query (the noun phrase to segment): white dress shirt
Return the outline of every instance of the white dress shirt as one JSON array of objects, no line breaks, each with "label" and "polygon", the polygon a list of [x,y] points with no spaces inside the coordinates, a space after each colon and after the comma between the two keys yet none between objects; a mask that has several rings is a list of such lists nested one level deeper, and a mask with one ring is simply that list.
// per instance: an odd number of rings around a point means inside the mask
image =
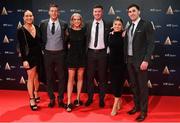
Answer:
[{"label": "white dress shirt", "polygon": [[[54,21],[55,25],[55,33],[56,31],[56,30],[60,28],[59,20],[57,19],[58,20]],[[52,28],[52,24],[53,22],[50,17],[48,24],[50,28],[50,32]]]},{"label": "white dress shirt", "polygon": [[[94,20],[92,24],[91,32],[91,36],[89,46],[90,49],[104,49],[105,48],[104,39],[104,24],[102,20],[102,18],[100,21]],[[99,23],[98,38],[98,40],[97,47],[94,47],[95,38],[96,28],[97,23],[96,25],[97,21]]]}]

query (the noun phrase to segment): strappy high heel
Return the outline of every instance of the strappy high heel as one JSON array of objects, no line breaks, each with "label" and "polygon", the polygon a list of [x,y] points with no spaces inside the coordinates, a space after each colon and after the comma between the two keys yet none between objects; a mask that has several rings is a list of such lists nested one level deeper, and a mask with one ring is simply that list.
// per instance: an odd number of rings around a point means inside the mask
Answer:
[{"label": "strappy high heel", "polygon": [[78,106],[83,105],[83,102],[81,100],[77,100],[77,98],[74,102],[74,105],[78,107]]},{"label": "strappy high heel", "polygon": [[[35,98],[30,98],[30,107],[32,111],[36,111],[38,108],[35,101]],[[34,105],[31,104],[31,101],[34,101]]]},{"label": "strappy high heel", "polygon": [[73,107],[72,103],[68,104],[67,105],[66,110],[67,112],[71,112]]},{"label": "strappy high heel", "polygon": [[[40,102],[40,97],[39,96],[37,96],[37,94],[35,94],[35,93],[38,93],[38,91],[34,91],[35,102],[38,103]],[[36,96],[37,96],[37,97]]]}]

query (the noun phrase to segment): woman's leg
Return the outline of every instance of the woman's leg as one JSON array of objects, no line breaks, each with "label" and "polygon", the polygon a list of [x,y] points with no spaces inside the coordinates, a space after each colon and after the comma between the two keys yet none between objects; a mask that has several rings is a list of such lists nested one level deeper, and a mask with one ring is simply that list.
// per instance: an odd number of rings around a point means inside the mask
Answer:
[{"label": "woman's leg", "polygon": [[83,81],[84,72],[84,68],[79,68],[78,71],[77,76],[78,74],[77,80],[78,78],[77,85],[77,100],[80,100],[80,94],[82,89]]},{"label": "woman's leg", "polygon": [[68,78],[67,91],[67,95],[68,101],[67,99],[67,104],[70,104],[71,102],[71,97],[73,89],[74,78],[75,74],[75,69],[70,68],[69,70],[68,68]]},{"label": "woman's leg", "polygon": [[38,77],[37,68],[36,70],[34,80],[34,95],[36,102],[39,102],[40,101],[40,97],[38,96],[38,92],[40,83]]},{"label": "woman's leg", "polygon": [[30,106],[32,110],[36,110],[37,108],[37,107],[34,97],[34,80],[36,71],[36,67],[32,67],[34,68],[27,70],[28,77],[27,88],[29,94],[30,100]]},{"label": "woman's leg", "polygon": [[114,102],[113,107],[111,112],[111,116],[113,116],[117,114],[119,102],[119,97],[114,97]]}]

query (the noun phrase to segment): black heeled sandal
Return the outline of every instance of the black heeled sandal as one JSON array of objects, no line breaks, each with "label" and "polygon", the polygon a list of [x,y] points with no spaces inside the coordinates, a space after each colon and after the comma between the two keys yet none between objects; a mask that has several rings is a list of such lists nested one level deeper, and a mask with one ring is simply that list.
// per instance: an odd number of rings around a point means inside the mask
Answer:
[{"label": "black heeled sandal", "polygon": [[35,98],[30,98],[30,107],[32,111],[36,111],[38,109],[36,104],[32,105],[31,104],[31,100],[35,101],[33,102],[36,103],[35,100]]},{"label": "black heeled sandal", "polygon": [[40,102],[40,97],[36,97],[38,98],[35,98],[35,102],[38,103]]},{"label": "black heeled sandal", "polygon": [[38,93],[38,91],[34,91],[35,102],[38,103],[40,102],[40,97],[38,96],[39,97],[35,97],[35,93]]},{"label": "black heeled sandal", "polygon": [[72,103],[68,104],[67,103],[66,110],[67,112],[71,112],[73,107]]},{"label": "black heeled sandal", "polygon": [[74,105],[78,107],[78,106],[83,105],[83,102],[81,100],[77,100],[77,98],[74,102]]}]

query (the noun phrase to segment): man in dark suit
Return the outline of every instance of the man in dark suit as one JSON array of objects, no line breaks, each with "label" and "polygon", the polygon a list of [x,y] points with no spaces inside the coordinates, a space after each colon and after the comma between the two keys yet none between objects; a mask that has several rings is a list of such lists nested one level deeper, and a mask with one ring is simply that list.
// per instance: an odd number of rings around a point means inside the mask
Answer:
[{"label": "man in dark suit", "polygon": [[94,81],[96,70],[97,72],[98,79],[99,85],[99,97],[100,95],[99,105],[100,107],[104,107],[105,105],[104,101],[105,93],[106,73],[108,71],[106,70],[107,66],[107,52],[106,54],[107,43],[108,33],[109,35],[110,24],[108,24],[102,19],[103,15],[103,7],[100,5],[95,5],[93,8],[93,15],[94,19],[86,23],[87,35],[87,85],[88,99],[85,104],[85,106],[89,106],[93,101],[94,89]]},{"label": "man in dark suit", "polygon": [[50,4],[49,9],[49,14],[50,18],[45,20],[41,21],[40,25],[40,29],[43,42],[42,44],[42,48],[44,52],[44,58],[46,73],[47,81],[47,85],[48,95],[50,99],[50,104],[49,102],[48,107],[54,107],[55,103],[55,97],[53,87],[54,84],[53,83],[55,78],[54,73],[57,73],[58,81],[59,79],[58,86],[58,103],[60,107],[64,107],[63,99],[65,86],[65,52],[67,47],[65,41],[65,31],[67,28],[67,24],[63,21],[58,19],[59,15],[59,12],[58,5],[54,4]]},{"label": "man in dark suit", "polygon": [[133,109],[128,112],[128,114],[132,115],[139,111],[140,111],[140,115],[136,118],[136,121],[142,121],[147,117],[148,105],[148,98],[147,73],[147,69],[150,61],[151,55],[154,49],[154,31],[151,23],[140,18],[140,10],[139,6],[135,4],[131,4],[128,8],[128,15],[131,21],[131,25],[129,27],[126,32],[125,39],[125,47],[124,45],[125,51],[126,61],[128,69],[129,79],[130,84],[131,82],[131,86],[134,98],[134,103],[135,105]]}]

